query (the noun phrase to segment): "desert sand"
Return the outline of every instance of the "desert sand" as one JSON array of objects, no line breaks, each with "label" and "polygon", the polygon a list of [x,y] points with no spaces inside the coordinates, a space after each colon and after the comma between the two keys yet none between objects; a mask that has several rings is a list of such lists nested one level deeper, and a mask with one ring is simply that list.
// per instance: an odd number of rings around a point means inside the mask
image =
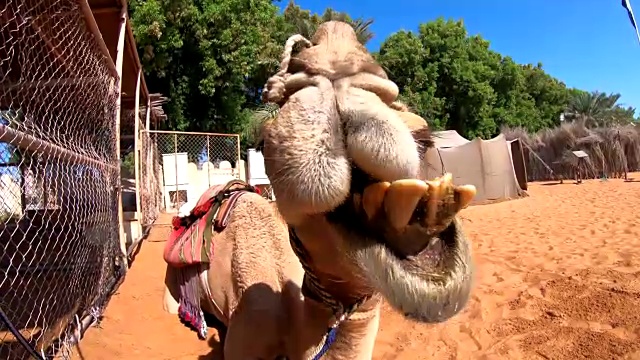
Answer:
[{"label": "desert sand", "polygon": [[[385,305],[373,359],[640,359],[640,231],[639,220],[640,183],[611,179],[607,181],[591,180],[579,185],[572,183],[530,184],[529,197],[488,205],[473,206],[462,212],[465,229],[473,242],[477,274],[476,288],[466,310],[446,323],[435,325],[418,324],[406,320]],[[75,352],[75,358],[92,360],[107,359],[220,359],[215,333],[208,342],[198,340],[196,334],[179,323],[177,317],[164,313],[161,305],[164,265],[162,258],[163,240],[169,228],[158,227],[141,248],[124,283],[109,303],[100,326],[89,329]],[[639,182],[640,173],[632,174]]]}]

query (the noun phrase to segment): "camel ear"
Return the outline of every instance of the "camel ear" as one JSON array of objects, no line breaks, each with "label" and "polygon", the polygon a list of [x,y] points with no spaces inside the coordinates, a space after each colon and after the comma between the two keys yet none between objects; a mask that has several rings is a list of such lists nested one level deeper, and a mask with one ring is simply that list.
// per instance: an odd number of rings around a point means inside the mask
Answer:
[{"label": "camel ear", "polygon": [[177,281],[177,277],[175,275],[175,269],[167,265],[165,276],[165,286],[163,300],[163,309],[171,314],[178,314],[179,302],[179,285]]}]

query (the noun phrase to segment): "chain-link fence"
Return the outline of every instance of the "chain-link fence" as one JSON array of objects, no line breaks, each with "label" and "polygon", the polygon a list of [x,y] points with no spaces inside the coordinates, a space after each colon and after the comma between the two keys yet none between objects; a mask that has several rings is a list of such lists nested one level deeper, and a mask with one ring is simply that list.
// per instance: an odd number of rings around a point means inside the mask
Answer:
[{"label": "chain-link fence", "polygon": [[119,184],[114,125],[118,97],[116,80],[106,65],[98,44],[87,28],[77,3],[72,0],[29,1],[8,0],[0,4],[0,218],[0,359],[27,359],[30,346],[46,357],[55,356],[73,338],[78,324],[88,315],[98,316],[113,287],[122,276],[126,266],[120,250],[117,190]]},{"label": "chain-link fence", "polygon": [[158,176],[162,177],[161,188],[163,208],[169,211],[176,211],[188,201],[196,201],[203,192],[211,186],[224,183],[232,179],[239,179],[244,178],[244,166],[240,159],[240,140],[238,134],[220,134],[168,131],[146,131],[148,140],[157,147],[152,151],[158,151],[158,158],[161,169]]},{"label": "chain-link fence", "polygon": [[[150,134],[146,131],[147,126],[165,116],[161,108],[166,99],[158,94],[152,94],[147,105],[139,107],[137,118],[135,109],[123,109],[121,120],[121,177],[123,193],[123,211],[128,212],[139,212],[136,218],[140,223],[142,232],[146,233],[157,218],[162,208],[162,187],[161,168],[155,136]],[[146,235],[138,234],[139,238],[131,238],[131,244],[136,244]],[[135,126],[137,120],[138,126]]]},{"label": "chain-link fence", "polygon": [[162,200],[162,186],[163,188],[161,161],[157,144],[157,134],[145,131],[145,128],[141,123],[140,128],[144,130],[140,134],[141,141],[140,162],[140,194],[142,218],[141,219],[143,227],[147,227],[153,224],[158,217],[159,213],[164,207]]},{"label": "chain-link fence", "polygon": [[136,212],[137,210],[136,175],[135,149],[136,145],[135,136],[135,121],[141,122],[145,115],[140,109],[138,111],[140,115],[136,118],[136,109],[121,108],[120,142],[121,172],[122,200],[123,212]]}]

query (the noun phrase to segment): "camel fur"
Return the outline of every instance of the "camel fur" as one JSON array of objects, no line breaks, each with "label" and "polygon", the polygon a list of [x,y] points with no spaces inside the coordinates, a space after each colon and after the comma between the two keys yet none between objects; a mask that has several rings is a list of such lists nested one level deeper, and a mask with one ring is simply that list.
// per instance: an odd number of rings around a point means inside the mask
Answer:
[{"label": "camel fur", "polygon": [[[223,324],[224,356],[226,360],[265,359],[310,360],[320,347],[328,328],[336,320],[327,305],[301,293],[304,271],[290,244],[288,228],[294,229],[311,259],[309,265],[322,286],[335,300],[347,305],[368,298],[352,315],[339,324],[337,338],[323,358],[328,360],[371,359],[379,322],[381,298],[407,317],[426,323],[442,322],[457,314],[467,302],[473,284],[473,268],[470,249],[456,214],[470,202],[476,190],[471,186],[454,186],[450,174],[428,181],[420,178],[420,158],[429,139],[427,123],[396,101],[397,88],[357,42],[353,28],[342,22],[323,23],[311,41],[295,35],[286,43],[281,71],[267,82],[264,99],[281,104],[280,116],[263,126],[265,167],[276,196],[275,204],[251,192],[240,197],[225,229],[213,236],[214,255],[204,271],[202,310],[215,315]],[[166,276],[165,309],[175,313],[178,293],[174,270],[168,266]],[[296,55],[292,55],[293,43],[303,41],[308,46]]]}]

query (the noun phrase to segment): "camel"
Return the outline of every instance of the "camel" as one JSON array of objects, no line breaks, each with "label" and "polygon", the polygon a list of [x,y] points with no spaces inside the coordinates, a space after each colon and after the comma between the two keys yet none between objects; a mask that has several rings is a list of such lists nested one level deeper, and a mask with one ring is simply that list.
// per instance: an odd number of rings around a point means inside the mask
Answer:
[{"label": "camel", "polygon": [[[212,255],[197,268],[199,305],[203,311],[212,314],[224,325],[220,334],[225,359],[358,360],[371,359],[379,322],[382,298],[406,317],[424,323],[443,322],[460,312],[467,302],[472,288],[474,270],[469,243],[457,218],[458,212],[469,204],[476,192],[472,185],[455,186],[450,173],[433,180],[421,179],[421,158],[431,143],[426,122],[397,101],[397,88],[380,69],[373,71],[375,62],[357,42],[353,29],[346,23],[332,21],[322,24],[311,41],[295,35],[287,41],[280,71],[268,80],[263,98],[281,105],[279,117],[263,126],[262,137],[265,166],[277,200],[270,201],[237,183],[232,184],[238,195],[226,209],[224,226],[204,238],[211,241]],[[177,313],[181,290],[180,269],[167,265],[164,304],[167,311]],[[303,41],[307,47],[292,58],[293,43]],[[298,61],[293,71],[287,66]]]}]

